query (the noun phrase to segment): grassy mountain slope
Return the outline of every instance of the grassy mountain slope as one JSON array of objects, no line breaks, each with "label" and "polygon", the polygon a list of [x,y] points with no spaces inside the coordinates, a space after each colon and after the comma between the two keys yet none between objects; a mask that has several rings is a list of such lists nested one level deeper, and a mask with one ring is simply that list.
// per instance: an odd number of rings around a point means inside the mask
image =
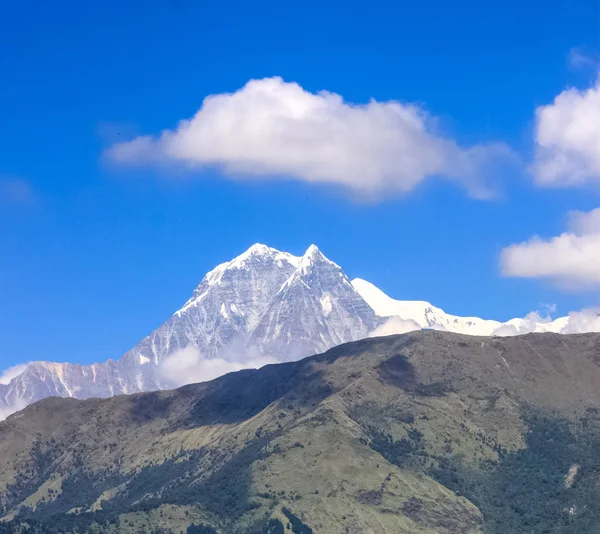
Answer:
[{"label": "grassy mountain slope", "polygon": [[98,400],[45,399],[0,423],[0,510],[7,532],[179,532],[258,533],[301,532],[332,533],[475,533],[600,532],[600,459],[600,336],[593,334],[570,336],[539,334],[510,338],[485,338],[426,331],[399,336],[365,340],[341,346],[302,361],[234,373],[209,382],[175,390]]}]

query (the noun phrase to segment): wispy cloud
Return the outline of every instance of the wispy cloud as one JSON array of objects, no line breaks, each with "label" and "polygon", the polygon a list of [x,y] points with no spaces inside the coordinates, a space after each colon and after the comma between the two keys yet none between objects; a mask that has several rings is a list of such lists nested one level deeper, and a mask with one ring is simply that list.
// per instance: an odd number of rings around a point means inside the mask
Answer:
[{"label": "wispy cloud", "polygon": [[[5,399],[0,399],[0,422],[12,414],[25,408],[28,403],[18,398],[15,402],[6,403]],[[0,389],[4,389],[11,381],[25,371],[27,364],[20,364],[8,368],[0,373]]]},{"label": "wispy cloud", "polygon": [[9,406],[4,405],[0,405],[0,421],[4,420],[11,415],[25,408],[28,404],[23,401],[19,401]]},{"label": "wispy cloud", "polygon": [[8,385],[12,379],[18,376],[26,370],[28,364],[21,364],[10,367],[3,371],[0,375],[0,384],[4,385]]},{"label": "wispy cloud", "polygon": [[591,52],[582,47],[574,47],[569,51],[568,58],[568,62],[570,67],[575,70],[592,68],[596,69],[600,65],[598,59],[598,55]]},{"label": "wispy cloud", "polygon": [[441,177],[461,184],[474,197],[489,197],[492,193],[487,180],[497,167],[515,160],[511,150],[502,143],[488,143],[464,146],[439,132],[439,119],[431,115],[421,105],[392,101],[380,102],[373,100],[366,104],[347,103],[340,95],[325,91],[311,93],[296,83],[287,83],[278,77],[250,81],[236,92],[208,96],[194,117],[180,121],[176,128],[164,131],[158,136],[141,136],[113,146],[105,153],[109,160],[119,165],[139,165],[180,166],[197,170],[212,166],[242,179],[294,179],[312,183],[336,184],[356,192],[374,197],[409,192],[429,177]]},{"label": "wispy cloud", "polygon": [[209,381],[228,373],[250,368],[258,368],[271,363],[277,363],[277,361],[271,358],[259,357],[238,361],[227,360],[222,358],[204,359],[201,353],[191,345],[174,353],[160,363],[159,372],[161,378],[173,387],[177,387],[188,384]]},{"label": "wispy cloud", "polygon": [[386,322],[369,333],[369,337],[374,337],[401,334],[407,333],[412,331],[416,331],[421,329],[420,325],[413,320],[410,319],[406,320],[399,317],[391,317]]},{"label": "wispy cloud", "polygon": [[4,177],[0,175],[0,203],[12,205],[31,205],[37,202],[38,197],[34,190],[29,182],[21,178],[9,177]]}]

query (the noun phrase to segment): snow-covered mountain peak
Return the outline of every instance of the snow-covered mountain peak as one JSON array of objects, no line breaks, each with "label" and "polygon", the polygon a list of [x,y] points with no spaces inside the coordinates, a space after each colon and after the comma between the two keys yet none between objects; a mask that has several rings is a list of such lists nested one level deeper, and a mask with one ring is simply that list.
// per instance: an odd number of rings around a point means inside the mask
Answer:
[{"label": "snow-covered mountain peak", "polygon": [[369,305],[379,317],[388,318],[388,327],[383,331],[387,334],[394,333],[394,323],[400,320],[415,323],[420,328],[428,328],[472,335],[491,336],[506,336],[524,334],[531,332],[577,333],[599,331],[600,323],[594,313],[587,311],[573,314],[553,320],[549,317],[544,317],[535,311],[522,318],[515,318],[503,323],[495,320],[488,320],[477,317],[465,317],[451,315],[425,301],[410,301],[396,300],[390,297],[371,283],[361,279],[354,279],[352,283],[353,287]]},{"label": "snow-covered mountain peak", "polygon": [[382,317],[396,316],[405,314],[407,318],[412,318],[416,315],[422,315],[428,311],[439,310],[430,303],[426,301],[402,301],[396,300],[390,297],[381,290],[371,283],[362,279],[356,278],[351,282],[354,288],[363,298],[375,312],[378,315]]},{"label": "snow-covered mountain peak", "polygon": [[448,314],[441,309],[426,301],[397,300],[390,297],[371,283],[357,278],[352,281],[352,285],[378,316],[413,321],[421,328],[428,328],[475,335],[491,335],[503,324],[497,321],[481,319],[477,317],[459,317]]},{"label": "snow-covered mountain peak", "polygon": [[309,246],[304,255],[299,260],[297,267],[297,273],[300,274],[305,275],[311,271],[317,264],[319,268],[326,267],[324,268],[331,267],[341,271],[341,267],[334,262],[328,259],[315,244]]},{"label": "snow-covered mountain peak", "polygon": [[301,259],[289,253],[280,251],[274,248],[258,243],[256,243],[243,253],[229,262],[227,264],[229,268],[243,268],[249,263],[247,262],[258,261],[272,260],[278,263],[288,262],[296,267]]},{"label": "snow-covered mountain peak", "polygon": [[232,326],[232,332],[244,331],[248,328],[253,328],[263,312],[264,308],[298,266],[301,259],[289,253],[280,251],[257,242],[234,259],[220,264],[207,274],[193,292],[192,297],[172,316],[180,318],[194,310],[209,309],[216,313],[210,319],[205,311],[201,311],[203,323],[208,320],[216,328],[222,328],[216,325],[224,321]]},{"label": "snow-covered mountain peak", "polygon": [[279,358],[291,359],[317,352],[349,340],[359,339],[367,336],[381,321],[353,287],[340,266],[327,258],[323,254],[315,245],[311,245],[301,259],[298,266],[281,287],[252,333],[248,345],[259,347],[262,354],[268,355],[279,354]]},{"label": "snow-covered mountain peak", "polygon": [[[206,282],[210,285],[220,284],[225,273],[233,270],[248,269],[250,266],[261,263],[273,263],[278,267],[282,267],[286,265],[297,267],[300,262],[300,258],[286,252],[282,252],[278,250],[259,243],[256,243],[243,253],[232,260],[221,264],[216,267],[205,276],[203,283]],[[204,285],[200,284],[196,292]]]},{"label": "snow-covered mountain peak", "polygon": [[366,280],[356,279],[351,282],[340,266],[327,258],[312,244],[301,258],[260,244],[255,244],[239,256],[218,266],[204,277],[187,303],[164,323],[119,359],[90,365],[46,362],[34,362],[7,370],[0,377],[0,416],[44,397],[57,396],[82,398],[107,396],[172,387],[186,381],[202,379],[206,363],[225,370],[246,365],[255,366],[257,362],[290,360],[323,351],[337,344],[370,336],[388,335],[423,328],[429,328],[474,335],[515,335],[530,332],[551,332],[564,333],[600,331],[600,315],[597,310],[582,311],[554,320],[535,313],[503,323],[479,318],[450,315],[426,301],[395,300]]},{"label": "snow-covered mountain peak", "polygon": [[306,261],[318,261],[326,258],[321,252],[317,246],[313,244],[311,244],[306,251],[302,259]]},{"label": "snow-covered mountain peak", "polygon": [[311,245],[307,250],[304,255],[300,258],[296,269],[281,287],[280,292],[285,292],[296,284],[300,283],[310,288],[312,284],[316,282],[320,287],[321,283],[317,281],[324,277],[339,280],[344,284],[351,288],[350,282],[339,265],[327,258],[315,245]]}]

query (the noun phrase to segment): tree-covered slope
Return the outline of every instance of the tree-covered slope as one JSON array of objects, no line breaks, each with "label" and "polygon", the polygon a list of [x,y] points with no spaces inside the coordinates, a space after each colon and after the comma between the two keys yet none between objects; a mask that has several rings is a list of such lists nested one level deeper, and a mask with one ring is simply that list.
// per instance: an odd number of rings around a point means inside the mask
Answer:
[{"label": "tree-covered slope", "polygon": [[46,399],[0,423],[0,498],[3,528],[10,532],[77,532],[358,533],[588,533],[600,531],[599,457],[600,447],[600,336],[592,334],[572,336],[537,334],[511,338],[487,338],[423,331],[400,336],[365,340],[341,346],[305,360],[226,375],[214,381],[175,390],[98,400]]}]

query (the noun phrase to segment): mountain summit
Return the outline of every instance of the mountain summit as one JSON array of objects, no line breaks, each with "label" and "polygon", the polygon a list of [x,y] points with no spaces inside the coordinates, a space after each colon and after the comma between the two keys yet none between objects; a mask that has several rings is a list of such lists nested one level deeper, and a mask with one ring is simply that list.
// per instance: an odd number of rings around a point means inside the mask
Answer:
[{"label": "mountain summit", "polygon": [[[401,301],[393,299],[369,282],[359,279],[349,280],[341,267],[326,257],[314,244],[300,257],[257,243],[233,260],[222,263],[206,274],[187,302],[164,323],[119,359],[89,365],[43,362],[31,362],[7,384],[0,384],[0,418],[44,397],[55,396],[80,398],[107,397],[119,394],[170,388],[192,381],[201,381],[232,370],[259,366],[269,362],[294,360],[323,351],[342,343],[376,335],[384,335],[425,328],[475,335],[512,335],[530,332],[548,332],[566,333],[579,331],[567,317],[549,321],[533,316],[504,323],[472,317],[453,316],[425,301]],[[583,330],[595,330],[598,319],[585,323]]]},{"label": "mountain summit", "polygon": [[357,340],[365,337],[380,324],[380,320],[366,302],[354,289],[350,281],[339,266],[325,257],[315,245],[311,245],[300,260],[296,269],[283,284],[251,334],[249,343],[260,348],[263,353],[284,355],[287,360],[294,359],[326,349],[349,340]]}]

